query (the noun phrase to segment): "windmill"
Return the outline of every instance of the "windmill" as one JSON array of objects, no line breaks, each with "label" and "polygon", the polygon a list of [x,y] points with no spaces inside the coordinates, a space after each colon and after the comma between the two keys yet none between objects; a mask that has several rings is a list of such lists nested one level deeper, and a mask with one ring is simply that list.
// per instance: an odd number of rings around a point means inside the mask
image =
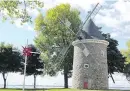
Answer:
[{"label": "windmill", "polygon": [[[102,28],[100,27],[92,26],[94,27],[96,27],[91,30],[95,30],[91,32],[89,28],[88,30],[88,27],[92,27],[90,26],[85,25],[87,21],[88,22],[93,23],[92,18],[93,20],[98,13],[102,6],[97,3],[96,5],[91,12],[87,13],[89,14],[87,15],[85,20],[80,29],[77,33],[74,33],[74,31],[68,27],[67,27],[69,31],[70,30],[75,36],[74,40],[75,39],[81,40],[84,39],[99,39],[104,40],[104,37],[102,36],[100,31],[96,31],[99,30]],[[68,47],[61,50],[63,51],[59,52],[61,53],[59,54],[63,56],[58,56],[56,60],[60,60],[62,64],[64,58],[65,58],[67,54],[69,51],[70,46],[71,46],[73,41],[71,41]],[[84,45],[83,42],[82,44],[85,48],[83,51],[83,52],[87,57],[88,53],[86,53],[87,49]],[[62,24],[66,26],[67,26],[60,18],[59,20],[61,23]],[[115,82],[111,73],[110,74],[111,79],[112,77],[113,83],[115,83]],[[87,27],[87,30],[88,31],[83,31],[86,30]],[[97,28],[97,30],[94,29]]]},{"label": "windmill", "polygon": [[[68,27],[69,26],[65,24],[60,18],[58,18],[61,24],[65,25],[66,26],[67,26],[67,29],[71,31],[75,36],[75,37],[70,43],[68,47],[62,49],[58,56],[56,60],[60,60],[61,64],[62,63],[64,58],[66,57],[67,53],[68,53],[73,41],[76,39],[82,40],[80,39],[84,38],[87,38],[89,36],[85,31],[82,31],[84,27],[84,26],[86,23],[90,18],[94,18],[97,14],[101,8],[103,6],[99,5],[99,4],[98,2],[91,12],[90,11],[86,17],[85,21],[84,22],[81,26],[78,32],[76,33],[71,29]],[[83,34],[84,32],[86,35]],[[82,34],[84,35],[82,37]],[[86,36],[87,34],[88,36]],[[84,44],[83,45],[84,47]],[[80,34],[81,34],[81,35],[80,35]]]},{"label": "windmill", "polygon": [[[80,88],[78,89],[88,88],[88,86],[91,90],[91,86],[90,85],[93,85],[92,88],[95,87],[95,89],[103,88],[106,89],[108,88],[108,75],[107,70],[108,72],[107,66],[106,51],[105,51],[108,44],[109,44],[102,35],[100,31],[98,31],[102,28],[96,26],[92,20],[92,18],[94,18],[101,8],[101,5],[100,7],[98,2],[91,12],[87,15],[86,19],[81,27],[77,33],[76,33],[68,27],[67,27],[75,36],[73,40],[71,41],[69,45],[64,52],[59,55],[63,54],[62,55],[60,59],[57,59],[61,61],[60,62],[64,61],[64,58],[67,56],[69,49],[73,43],[74,48],[74,52],[73,67],[72,86],[74,88]],[[104,62],[105,67],[107,68],[103,68],[104,66],[99,66],[102,65],[102,64],[100,60],[101,57],[103,61],[104,60],[105,64]],[[98,82],[97,83],[95,79],[100,79],[102,80],[96,80],[98,81],[105,84],[101,85],[98,85]],[[103,75],[100,75],[100,73],[101,72],[97,69],[103,69],[104,74]],[[97,43],[102,46],[103,46],[103,50],[97,45],[96,45]],[[61,23],[62,24],[66,26],[66,24],[59,19]],[[98,73],[93,73],[93,69],[94,71],[96,68]],[[92,64],[90,60],[92,60],[93,63]],[[95,52],[96,50],[95,49],[99,50],[96,52]],[[87,41],[88,43],[90,45],[87,45]],[[91,49],[92,46],[92,49],[94,48],[94,50],[92,50]],[[96,65],[94,68],[93,65]],[[103,79],[100,78],[100,76],[101,76]],[[80,54],[79,56],[76,54]],[[98,57],[95,56],[98,55]],[[94,44],[95,46],[92,45]],[[90,67],[88,66],[91,65]],[[84,88],[83,86],[84,83]],[[89,46],[91,45],[91,47]],[[92,42],[89,42],[90,41]],[[86,63],[87,62],[89,63]],[[92,77],[94,78],[91,78]],[[104,79],[106,80],[103,80]],[[88,85],[89,84],[89,87]]]}]

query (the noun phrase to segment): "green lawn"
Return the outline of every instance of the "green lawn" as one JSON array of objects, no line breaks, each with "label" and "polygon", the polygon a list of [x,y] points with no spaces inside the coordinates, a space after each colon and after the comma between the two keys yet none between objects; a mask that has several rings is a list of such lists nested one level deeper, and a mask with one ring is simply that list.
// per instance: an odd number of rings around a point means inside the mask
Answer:
[{"label": "green lawn", "polygon": [[[50,89],[48,90],[35,90],[38,91],[122,91],[120,90],[81,90],[69,89]],[[21,90],[9,89],[0,89],[0,91],[23,91]],[[24,90],[27,91],[35,91],[33,90]],[[128,90],[127,89],[127,91],[128,91]],[[129,91],[130,91],[130,90],[129,89]]]}]

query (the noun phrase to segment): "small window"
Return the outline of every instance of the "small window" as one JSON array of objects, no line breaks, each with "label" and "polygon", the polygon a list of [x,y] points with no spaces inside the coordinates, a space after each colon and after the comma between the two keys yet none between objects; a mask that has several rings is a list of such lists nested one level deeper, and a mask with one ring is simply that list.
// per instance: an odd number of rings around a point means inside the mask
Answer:
[{"label": "small window", "polygon": [[84,64],[84,68],[89,68],[89,64]]}]

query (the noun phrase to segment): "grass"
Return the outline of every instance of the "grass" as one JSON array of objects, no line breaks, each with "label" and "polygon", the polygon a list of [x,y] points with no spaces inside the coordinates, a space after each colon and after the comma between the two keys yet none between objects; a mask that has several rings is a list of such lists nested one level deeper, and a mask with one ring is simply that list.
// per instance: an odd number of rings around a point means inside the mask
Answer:
[{"label": "grass", "polygon": [[[27,91],[122,91],[120,90],[82,90],[70,89],[49,89],[47,90],[24,90]],[[20,89],[0,89],[0,91],[23,91]],[[127,89],[127,91],[128,91],[128,90]],[[129,89],[129,91],[130,91],[130,90]]]}]

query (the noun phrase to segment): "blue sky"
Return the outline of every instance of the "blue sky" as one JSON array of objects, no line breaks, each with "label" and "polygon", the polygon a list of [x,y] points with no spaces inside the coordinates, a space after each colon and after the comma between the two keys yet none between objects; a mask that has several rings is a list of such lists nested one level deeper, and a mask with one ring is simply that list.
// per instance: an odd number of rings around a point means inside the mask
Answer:
[{"label": "blue sky", "polygon": [[[129,26],[130,20],[130,2],[125,2],[122,0],[108,0],[110,1],[102,0],[44,0],[45,7],[44,5],[43,12],[44,12],[48,9],[53,7],[56,5],[63,3],[70,3],[72,7],[74,7],[80,10],[81,12],[81,16],[82,20],[84,20],[88,10],[91,10],[91,6],[96,4],[97,2],[101,2],[100,3],[103,7],[100,11],[98,15],[94,18],[94,21],[97,25],[102,27],[102,31],[105,33],[111,33],[111,35],[114,39],[118,40],[119,44],[119,49],[123,49],[126,48],[126,41],[128,41],[130,37],[130,24]],[[10,24],[8,21],[3,23],[4,22],[0,22],[0,42],[4,42],[13,44],[15,46],[20,48],[26,44],[26,40],[28,39],[29,43],[34,43],[33,40],[36,35],[35,31],[33,30],[34,26],[32,25],[26,24],[22,26],[20,24],[18,19],[15,24]],[[54,76],[53,78],[48,77],[44,77],[44,81],[41,77],[38,77],[39,80],[38,81],[39,84],[45,81],[50,81],[45,84],[55,83],[60,84],[60,81],[62,85],[63,83],[63,75],[62,77],[61,75],[56,78]],[[9,84],[22,84],[22,77],[24,77],[18,74],[10,74],[9,77],[8,82],[9,80]],[[38,13],[35,9],[34,11],[29,11],[30,14],[34,17],[36,17]],[[32,77],[28,77],[27,80],[27,84],[32,84]],[[0,84],[2,84],[2,78],[0,75]],[[52,82],[51,78],[52,79],[54,80]],[[19,82],[16,80],[20,80]],[[14,77],[18,76],[17,77],[17,78]],[[20,77],[21,79],[19,79]],[[71,85],[71,82],[70,83]]]},{"label": "blue sky", "polygon": [[0,25],[0,42],[10,43],[17,47],[19,47],[21,50],[21,47],[25,45],[27,41],[27,38],[29,43],[33,43],[33,40],[35,36],[35,31],[32,31],[31,29],[31,31],[27,29],[20,28],[8,22],[3,22],[5,23],[1,22]]}]

